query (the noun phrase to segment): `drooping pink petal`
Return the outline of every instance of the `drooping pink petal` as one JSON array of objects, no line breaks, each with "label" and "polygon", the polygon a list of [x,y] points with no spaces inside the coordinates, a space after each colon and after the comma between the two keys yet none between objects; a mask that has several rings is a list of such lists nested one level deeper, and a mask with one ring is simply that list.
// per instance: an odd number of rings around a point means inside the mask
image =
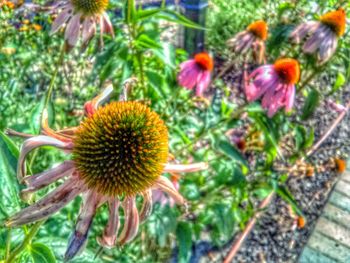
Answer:
[{"label": "drooping pink petal", "polygon": [[185,62],[182,64],[180,66],[181,69],[177,79],[178,79],[179,86],[180,85],[188,89],[193,89],[197,82],[198,76],[199,75],[201,71],[194,60],[190,60],[190,61]]},{"label": "drooping pink petal", "polygon": [[109,207],[109,219],[107,224],[104,230],[103,236],[98,238],[97,240],[100,245],[108,248],[112,248],[115,247],[118,233],[119,225],[119,207],[120,203],[118,199],[116,198],[112,198],[108,201]]},{"label": "drooping pink petal", "polygon": [[89,191],[83,201],[82,207],[76,225],[75,232],[71,237],[68,243],[68,247],[64,257],[66,261],[70,260],[81,251],[84,247],[87,241],[88,234],[94,217],[97,209],[102,203],[102,196],[94,191]]},{"label": "drooping pink petal", "polygon": [[[275,114],[283,105],[282,101],[283,103],[284,96],[286,92],[286,89],[284,88],[281,89],[275,92],[271,99],[271,103],[268,108],[268,117],[270,117],[270,118],[275,115]],[[284,86],[286,86],[285,84]]]},{"label": "drooping pink petal", "polygon": [[91,117],[98,108],[100,106],[104,103],[110,99],[113,93],[113,87],[112,85],[108,85],[101,93],[90,101],[86,102],[84,106],[84,110],[86,115]]},{"label": "drooping pink petal", "polygon": [[80,30],[80,20],[82,15],[81,13],[77,13],[72,17],[68,23],[65,33],[65,38],[70,46],[75,46],[79,38]]},{"label": "drooping pink petal", "polygon": [[25,162],[26,155],[32,150],[41,146],[53,146],[62,149],[67,150],[71,150],[73,146],[72,143],[66,143],[51,137],[39,135],[40,136],[33,137],[28,139],[23,143],[18,161],[17,172],[17,176],[19,181],[22,182],[24,176],[26,175]]},{"label": "drooping pink petal", "polygon": [[152,192],[151,190],[147,190],[142,194],[143,198],[143,202],[142,207],[140,213],[140,221],[141,223],[145,221],[150,215],[152,211],[153,202],[152,199]]},{"label": "drooping pink petal", "polygon": [[317,30],[320,25],[320,23],[315,21],[311,21],[302,24],[295,28],[293,32],[291,33],[290,37],[294,42],[299,43],[300,43],[302,39],[303,39],[309,34],[311,34]]},{"label": "drooping pink petal", "polygon": [[102,15],[103,19],[105,32],[108,33],[114,38],[114,33],[113,26],[111,22],[107,13],[105,12],[104,11]]},{"label": "drooping pink petal", "polygon": [[55,213],[65,206],[70,202],[78,195],[86,189],[82,183],[75,179],[71,178],[41,199],[32,205],[23,209],[16,214],[9,218],[5,224],[10,227],[18,226],[30,223],[46,218],[51,215]]},{"label": "drooping pink petal", "polygon": [[292,110],[295,98],[295,86],[291,84],[287,86],[287,91],[285,101],[285,108],[286,112],[290,112],[288,111]]},{"label": "drooping pink petal", "polygon": [[62,10],[54,21],[51,28],[50,34],[54,34],[55,33],[71,18],[73,10],[69,7],[66,8]]},{"label": "drooping pink petal", "polygon": [[[319,61],[322,63],[326,62],[334,53],[336,49],[337,45],[337,35],[332,32],[324,39],[325,40],[321,43],[318,56]],[[331,31],[330,29],[329,31]]]},{"label": "drooping pink petal", "polygon": [[58,180],[59,179],[69,175],[73,173],[74,167],[74,162],[72,161],[66,161],[56,167],[44,172],[30,176],[28,176],[24,177],[23,181],[28,187],[28,189],[35,190],[40,189]]},{"label": "drooping pink petal", "polygon": [[205,170],[208,168],[208,164],[204,162],[200,162],[202,163],[184,164],[166,164],[166,165],[163,171],[165,172],[172,173],[188,173]]},{"label": "drooping pink petal", "polygon": [[169,179],[163,176],[160,176],[157,180],[154,186],[159,188],[173,198],[177,204],[184,204],[185,201],[183,197],[179,193]]},{"label": "drooping pink petal", "polygon": [[136,235],[138,231],[139,225],[139,217],[134,197],[126,197],[124,201],[123,200],[124,215],[125,217],[123,229],[118,239],[118,243],[122,245],[123,244],[130,242]]},{"label": "drooping pink petal", "polygon": [[206,70],[207,71],[202,71],[202,74],[198,76],[197,82],[196,93],[197,96],[201,96],[208,87],[210,83],[211,79],[211,75],[210,71]]},{"label": "drooping pink petal", "polygon": [[89,42],[96,32],[96,24],[92,18],[85,18],[82,25],[82,43],[85,44]]},{"label": "drooping pink petal", "polygon": [[274,88],[274,87],[278,81],[278,77],[275,73],[268,70],[265,70],[267,71],[262,73],[258,76],[257,76],[255,80],[247,86],[245,87],[245,91],[248,101],[254,101],[259,98],[269,89]]}]

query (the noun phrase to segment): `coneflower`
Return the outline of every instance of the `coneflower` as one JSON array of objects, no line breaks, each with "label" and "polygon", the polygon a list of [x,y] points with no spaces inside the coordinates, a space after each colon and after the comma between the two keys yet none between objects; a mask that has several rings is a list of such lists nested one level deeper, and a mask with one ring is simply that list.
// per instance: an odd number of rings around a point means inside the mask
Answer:
[{"label": "coneflower", "polygon": [[326,13],[320,17],[319,21],[312,21],[306,22],[300,25],[291,33],[291,37],[294,42],[299,43],[305,38],[307,39],[303,47],[303,51],[308,54],[317,54],[318,59],[319,63],[323,63],[330,59],[334,53],[337,47],[338,39],[339,38],[344,35],[345,31],[346,23],[346,14],[344,10],[340,8],[338,10]]},{"label": "coneflower", "polygon": [[267,38],[268,32],[268,26],[266,22],[261,20],[251,23],[247,28],[247,29],[239,33],[232,38],[227,41],[228,47],[232,49],[232,51],[238,55],[242,55],[246,54],[250,51],[252,51],[256,62],[261,63],[263,62],[265,54],[265,42]]},{"label": "coneflower", "polygon": [[61,10],[54,22],[52,26],[51,33],[57,32],[60,28],[66,24],[65,35],[65,39],[70,46],[75,46],[77,43],[81,34],[83,45],[86,45],[92,38],[95,34],[97,29],[96,25],[100,25],[100,40],[103,44],[102,36],[104,33],[108,33],[114,36],[113,26],[106,12],[105,12],[109,2],[108,0],[65,0],[56,2],[55,7],[56,8]]},{"label": "coneflower", "polygon": [[211,73],[214,67],[214,60],[210,57],[208,53],[203,52],[195,55],[194,58],[184,62],[180,66],[180,71],[178,75],[178,84],[186,88],[191,89],[196,88],[196,96],[202,96],[203,92],[207,89],[210,83],[211,79]]},{"label": "coneflower", "polygon": [[[168,157],[168,134],[166,126],[157,113],[141,103],[129,101],[115,102],[99,107],[111,94],[113,88],[108,88],[99,96],[85,105],[86,118],[76,127],[56,132],[49,128],[46,118],[43,124],[43,135],[35,136],[26,140],[22,147],[18,164],[18,179],[27,185],[26,189],[22,191],[22,196],[38,190],[65,177],[64,182],[54,190],[35,203],[23,209],[8,219],[5,225],[9,227],[15,227],[46,218],[55,213],[72,201],[78,195],[83,194],[83,202],[74,233],[70,238],[67,251],[65,256],[66,260],[73,258],[84,246],[87,240],[89,230],[97,209],[106,202],[109,207],[109,219],[102,236],[97,240],[101,245],[110,248],[118,244],[122,245],[132,240],[137,234],[139,225],[152,211],[152,189],[162,189],[179,204],[184,204],[185,200],[178,192],[168,178],[161,175],[163,173],[175,173],[199,171],[207,168],[207,164],[201,163],[184,165],[167,163]],[[25,159],[28,153],[34,149],[44,145],[56,147],[72,154],[72,158],[52,169],[32,176],[26,176]],[[122,207],[124,211],[124,225],[119,234],[119,211]],[[143,197],[143,203],[139,214],[135,203],[138,195]]]},{"label": "coneflower", "polygon": [[245,82],[245,91],[248,101],[254,101],[262,97],[262,107],[268,110],[268,116],[272,117],[280,108],[284,107],[288,111],[292,109],[295,95],[295,84],[299,81],[300,75],[300,67],[298,61],[290,58],[286,58],[282,59],[278,59],[273,65],[265,65],[261,66],[252,72]]}]

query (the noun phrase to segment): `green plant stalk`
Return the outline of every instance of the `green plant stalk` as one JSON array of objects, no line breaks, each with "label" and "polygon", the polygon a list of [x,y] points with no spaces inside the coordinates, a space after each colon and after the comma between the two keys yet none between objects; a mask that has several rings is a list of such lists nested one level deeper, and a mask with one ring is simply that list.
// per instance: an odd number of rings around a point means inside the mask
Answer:
[{"label": "green plant stalk", "polygon": [[15,261],[16,257],[20,255],[23,251],[31,242],[34,237],[37,233],[40,227],[45,221],[45,219],[34,224],[30,231],[26,236],[22,243],[16,248],[13,251],[9,256],[6,262],[7,263],[11,263]]},{"label": "green plant stalk", "polygon": [[43,109],[43,111],[41,114],[41,119],[40,117],[41,122],[39,123],[42,123],[44,115],[43,112],[44,114],[45,109],[47,109],[49,102],[51,98],[52,93],[56,78],[58,74],[59,68],[63,62],[64,58],[65,48],[65,44],[63,44],[61,48],[60,54],[59,57],[55,70],[51,79],[50,82],[48,89],[46,93]]},{"label": "green plant stalk", "polygon": [[5,258],[5,262],[6,261],[10,254],[11,242],[11,233],[12,229],[10,228],[8,231],[6,242]]}]

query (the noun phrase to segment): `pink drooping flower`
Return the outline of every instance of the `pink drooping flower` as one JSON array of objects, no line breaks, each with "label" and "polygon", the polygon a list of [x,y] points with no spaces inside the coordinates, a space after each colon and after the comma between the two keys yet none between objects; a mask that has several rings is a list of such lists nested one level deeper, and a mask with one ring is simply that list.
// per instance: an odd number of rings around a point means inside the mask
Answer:
[{"label": "pink drooping flower", "polygon": [[239,33],[232,38],[227,41],[227,45],[232,49],[232,51],[238,55],[242,55],[246,54],[251,50],[255,61],[259,63],[263,62],[265,55],[265,42],[267,38],[268,32],[268,27],[265,21],[261,20],[251,23],[247,28],[247,29]]},{"label": "pink drooping flower", "polygon": [[105,11],[108,5],[109,1],[107,0],[60,0],[55,3],[55,8],[61,10],[57,17],[53,23],[51,31],[52,34],[58,31],[63,26],[66,24],[65,35],[65,39],[70,46],[75,46],[77,43],[81,34],[83,45],[86,45],[92,38],[95,34],[97,29],[96,27],[97,23],[100,27],[100,40],[103,44],[102,34],[108,33],[114,36],[113,27],[109,18]]},{"label": "pink drooping flower", "polygon": [[[171,206],[169,207],[174,207],[175,204],[174,199],[171,198],[162,191],[158,189],[154,190],[153,190],[152,194],[153,200],[154,203],[158,203],[163,207],[167,205]],[[171,181],[175,189],[178,190],[180,186],[178,181],[179,179],[179,175],[177,174],[172,173],[171,177]]]},{"label": "pink drooping flower", "polygon": [[[27,139],[22,146],[18,162],[18,180],[28,187],[21,192],[23,197],[58,181],[64,179],[60,185],[41,199],[10,217],[4,224],[8,227],[16,227],[44,219],[59,211],[79,195],[83,195],[82,205],[75,229],[68,243],[65,259],[70,260],[84,247],[95,215],[99,207],[105,204],[109,206],[109,219],[102,236],[97,239],[100,245],[109,248],[129,242],[137,235],[140,222],[144,221],[151,213],[153,204],[152,197],[152,190],[159,189],[164,191],[179,204],[184,204],[185,200],[179,193],[172,183],[163,173],[178,173],[199,171],[207,168],[207,163],[181,164],[174,164],[168,163],[168,132],[166,126],[157,113],[139,102],[127,101],[114,102],[101,106],[111,95],[113,88],[109,86],[102,94],[85,105],[85,119],[76,127],[59,131],[52,130],[48,125],[47,115],[42,123],[43,133],[38,136],[24,135]],[[42,146],[52,146],[73,154],[71,158],[56,167],[38,174],[27,176],[25,160],[27,155],[33,150]],[[124,225],[120,232],[119,210],[123,209]],[[143,202],[139,213],[136,203],[137,196],[142,196]]]},{"label": "pink drooping flower", "polygon": [[254,101],[262,97],[262,107],[268,110],[268,116],[272,117],[280,108],[284,107],[286,111],[290,111],[293,106],[295,94],[295,84],[299,81],[300,75],[300,69],[298,61],[288,58],[278,60],[272,65],[267,65],[261,66],[252,72],[246,80],[245,83],[245,91],[248,101]]},{"label": "pink drooping flower", "polygon": [[338,10],[327,13],[320,17],[319,21],[312,21],[306,22],[296,27],[296,29],[292,32],[290,38],[296,43],[300,43],[304,38],[308,38],[307,39],[303,46],[303,51],[307,54],[317,54],[317,56],[319,63],[323,63],[329,60],[335,52],[337,47],[338,38],[344,35],[346,24],[346,15],[344,10],[340,8]]},{"label": "pink drooping flower", "polygon": [[196,96],[202,96],[203,92],[207,89],[210,83],[211,79],[211,73],[213,69],[214,65],[213,59],[208,54],[203,52],[195,55],[194,59],[189,60],[184,62],[180,65],[180,72],[178,76],[178,84],[186,88],[191,89],[196,88]]}]

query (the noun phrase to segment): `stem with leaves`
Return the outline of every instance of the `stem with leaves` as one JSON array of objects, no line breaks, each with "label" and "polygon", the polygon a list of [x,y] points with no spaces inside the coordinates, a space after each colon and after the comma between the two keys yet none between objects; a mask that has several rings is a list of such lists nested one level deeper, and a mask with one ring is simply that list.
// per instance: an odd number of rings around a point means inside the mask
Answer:
[{"label": "stem with leaves", "polygon": [[26,248],[31,242],[34,237],[37,233],[40,227],[45,221],[45,220],[35,223],[33,226],[30,230],[30,231],[26,236],[22,243],[16,248],[15,248],[9,256],[6,262],[7,263],[11,263],[15,261],[16,257],[20,255]]}]

